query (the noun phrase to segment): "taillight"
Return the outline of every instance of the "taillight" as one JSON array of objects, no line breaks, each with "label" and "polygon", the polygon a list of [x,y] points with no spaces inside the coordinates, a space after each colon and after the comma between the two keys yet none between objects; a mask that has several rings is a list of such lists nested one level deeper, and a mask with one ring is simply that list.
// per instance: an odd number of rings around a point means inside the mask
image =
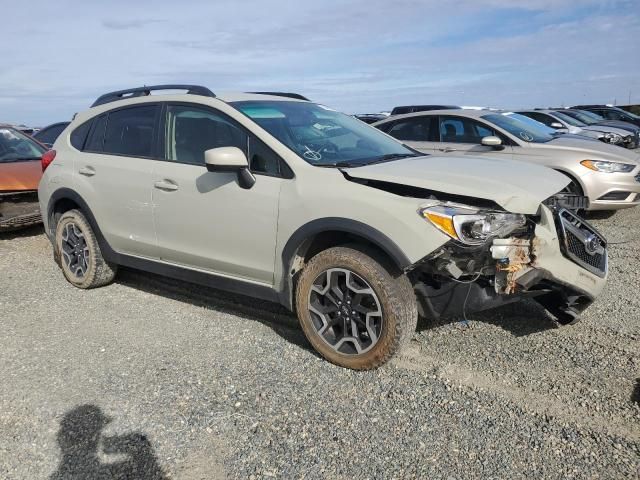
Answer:
[{"label": "taillight", "polygon": [[52,163],[55,158],[56,154],[56,150],[49,150],[43,154],[41,158],[41,164],[43,173],[44,172],[48,166]]}]

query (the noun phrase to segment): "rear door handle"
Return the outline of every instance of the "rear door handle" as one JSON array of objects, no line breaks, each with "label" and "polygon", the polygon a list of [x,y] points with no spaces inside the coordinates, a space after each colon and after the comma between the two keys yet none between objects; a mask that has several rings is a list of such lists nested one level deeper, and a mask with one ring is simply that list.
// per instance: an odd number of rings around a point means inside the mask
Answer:
[{"label": "rear door handle", "polygon": [[457,151],[457,149],[449,147],[445,147],[447,148],[443,148],[439,149],[439,151],[447,153],[453,152]]},{"label": "rear door handle", "polygon": [[80,174],[89,177],[93,176],[96,173],[94,168],[90,166],[86,166],[79,169],[78,172]]},{"label": "rear door handle", "polygon": [[161,190],[168,191],[175,191],[179,188],[177,184],[169,180],[161,180],[163,181],[158,181],[154,183],[154,187]]}]

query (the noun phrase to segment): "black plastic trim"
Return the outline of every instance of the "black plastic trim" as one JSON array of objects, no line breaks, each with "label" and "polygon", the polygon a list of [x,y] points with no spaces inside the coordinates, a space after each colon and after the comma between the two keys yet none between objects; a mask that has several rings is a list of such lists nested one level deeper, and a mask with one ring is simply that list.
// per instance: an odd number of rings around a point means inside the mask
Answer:
[{"label": "black plastic trim", "polygon": [[328,217],[314,220],[301,226],[291,235],[282,252],[282,283],[279,288],[280,303],[289,309],[293,309],[293,294],[292,275],[291,271],[295,257],[304,243],[318,234],[328,231],[336,231],[359,236],[367,240],[385,252],[399,269],[404,271],[413,264],[396,243],[376,229],[366,224],[351,219],[336,217]]},{"label": "black plastic trim", "polygon": [[163,85],[146,86],[110,92],[102,95],[91,105],[91,108],[116,101],[130,98],[150,95],[151,91],[168,90],[187,90],[187,94],[199,95],[214,98],[216,97],[212,91],[206,87],[197,85],[177,84],[167,84]]}]

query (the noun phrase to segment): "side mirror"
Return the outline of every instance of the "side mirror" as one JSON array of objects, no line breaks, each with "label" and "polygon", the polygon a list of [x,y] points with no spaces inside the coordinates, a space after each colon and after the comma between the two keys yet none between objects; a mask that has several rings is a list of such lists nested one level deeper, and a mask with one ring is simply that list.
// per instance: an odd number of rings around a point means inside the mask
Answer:
[{"label": "side mirror", "polygon": [[552,122],[550,125],[551,128],[558,129],[563,129],[565,128],[563,124],[559,122]]},{"label": "side mirror", "polygon": [[487,137],[483,137],[481,141],[482,145],[491,147],[495,149],[500,149],[504,148],[502,144],[502,142],[500,138],[496,136],[485,136]]},{"label": "side mirror", "polygon": [[247,158],[243,151],[236,147],[221,147],[207,150],[204,153],[206,167],[209,172],[237,172],[239,185],[245,189],[251,188],[256,182],[255,176],[250,172]]}]

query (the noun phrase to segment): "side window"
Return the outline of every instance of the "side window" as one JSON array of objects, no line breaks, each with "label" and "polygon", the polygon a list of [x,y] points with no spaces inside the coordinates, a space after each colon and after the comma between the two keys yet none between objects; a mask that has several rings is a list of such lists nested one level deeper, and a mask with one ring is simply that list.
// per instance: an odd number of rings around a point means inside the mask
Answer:
[{"label": "side window", "polygon": [[78,150],[83,150],[89,131],[93,122],[93,118],[74,129],[70,136],[71,145]]},{"label": "side window", "polygon": [[281,176],[287,178],[292,178],[292,173],[284,161],[263,142],[253,135],[249,137],[249,160],[250,170],[255,173],[262,173],[274,176]]},{"label": "side window", "polygon": [[95,152],[102,152],[103,150],[104,136],[106,128],[107,120],[107,115],[103,114],[96,119],[94,119],[92,127],[84,147],[84,151]]},{"label": "side window", "polygon": [[602,113],[606,119],[613,120],[623,120],[625,119],[624,115],[614,110],[606,110]]},{"label": "side window", "polygon": [[431,128],[430,130],[431,121],[431,117],[415,117],[396,121],[387,133],[397,139],[405,141],[430,141],[431,137]]},{"label": "side window", "polygon": [[61,124],[59,125],[55,125],[39,132],[34,137],[39,141],[43,143],[53,144],[65,128],[67,124]]},{"label": "side window", "polygon": [[247,134],[230,119],[207,109],[178,105],[168,105],[165,126],[165,151],[167,160],[200,165],[204,165],[204,151],[220,147],[232,146],[240,148],[243,152],[247,153]]},{"label": "side window", "polygon": [[153,153],[153,145],[156,115],[159,106],[153,105],[147,106],[137,106],[111,112],[108,116],[107,128],[105,134],[103,152],[138,157],[151,157]]},{"label": "side window", "polygon": [[549,116],[544,114],[538,113],[527,113],[525,115],[545,125],[550,127],[552,122],[553,123],[558,121]]},{"label": "side window", "polygon": [[480,144],[482,139],[486,136],[496,135],[494,131],[488,127],[474,120],[460,117],[443,117],[440,117],[440,142],[457,143]]}]

